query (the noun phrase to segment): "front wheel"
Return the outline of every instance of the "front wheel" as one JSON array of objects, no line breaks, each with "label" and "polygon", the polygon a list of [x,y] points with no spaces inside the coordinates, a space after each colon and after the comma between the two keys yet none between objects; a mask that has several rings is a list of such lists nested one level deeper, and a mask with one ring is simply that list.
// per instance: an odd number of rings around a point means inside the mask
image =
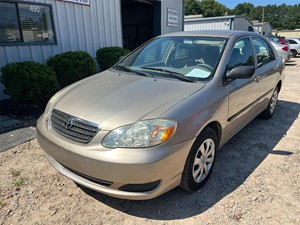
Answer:
[{"label": "front wheel", "polygon": [[270,100],[268,106],[261,114],[261,115],[264,119],[268,119],[272,117],[273,116],[276,109],[278,99],[279,91],[278,86],[277,86],[274,91]]},{"label": "front wheel", "polygon": [[195,142],[188,156],[184,169],[182,176],[180,187],[188,191],[194,190],[198,189],[205,184],[209,177],[213,168],[218,147],[218,139],[216,134],[214,130],[210,128],[205,128],[198,137]]}]

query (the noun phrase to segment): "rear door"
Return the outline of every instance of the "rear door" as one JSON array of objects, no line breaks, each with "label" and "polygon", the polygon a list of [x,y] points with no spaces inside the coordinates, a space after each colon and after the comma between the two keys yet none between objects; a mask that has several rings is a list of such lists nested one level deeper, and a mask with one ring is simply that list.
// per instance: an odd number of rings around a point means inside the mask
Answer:
[{"label": "rear door", "polygon": [[256,77],[255,77],[260,95],[259,103],[262,108],[266,107],[269,101],[275,87],[277,83],[280,78],[280,72],[282,69],[282,62],[280,58],[276,58],[276,54],[267,41],[259,37],[253,37],[252,40],[255,50],[256,72]]}]

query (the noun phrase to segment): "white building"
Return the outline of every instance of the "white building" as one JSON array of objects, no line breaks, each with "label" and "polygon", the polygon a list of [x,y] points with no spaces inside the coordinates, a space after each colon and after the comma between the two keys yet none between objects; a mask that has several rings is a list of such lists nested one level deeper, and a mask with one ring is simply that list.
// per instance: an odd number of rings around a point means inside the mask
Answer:
[{"label": "white building", "polygon": [[194,30],[238,30],[249,31],[253,31],[252,24],[252,23],[247,16],[243,15],[224,16],[216,17],[212,17],[204,18],[200,15],[197,15],[193,16],[185,16],[184,19],[184,29],[185,31]]},{"label": "white building", "polygon": [[[131,50],[153,37],[161,34],[183,30],[183,25],[184,7],[183,0],[25,0],[27,1],[19,0],[14,1],[4,0],[0,0],[0,68],[9,63],[32,60],[40,62],[44,62],[51,56],[67,51],[72,51],[81,50],[86,51],[94,58],[98,48],[109,46],[120,46]],[[5,98],[2,85],[0,85],[0,100]]]},{"label": "white building", "polygon": [[256,21],[252,21],[253,25],[253,28],[257,31],[263,35],[267,36],[271,36],[272,34],[272,28],[269,22],[262,22]]}]

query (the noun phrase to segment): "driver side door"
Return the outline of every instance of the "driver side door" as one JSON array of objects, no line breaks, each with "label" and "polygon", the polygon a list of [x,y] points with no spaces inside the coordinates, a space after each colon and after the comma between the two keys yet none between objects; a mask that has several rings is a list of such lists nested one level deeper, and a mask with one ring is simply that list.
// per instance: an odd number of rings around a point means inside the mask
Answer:
[{"label": "driver side door", "polygon": [[[228,106],[227,127],[226,125],[227,132],[223,133],[227,135],[226,139],[232,136],[240,129],[257,115],[259,108],[257,103],[260,96],[258,84],[256,80],[256,74],[254,73],[251,78],[244,79],[240,79],[230,80],[227,85],[228,95]],[[249,38],[245,37],[237,40],[233,46],[230,58],[227,65],[229,71],[239,66],[254,66],[254,52]]]}]

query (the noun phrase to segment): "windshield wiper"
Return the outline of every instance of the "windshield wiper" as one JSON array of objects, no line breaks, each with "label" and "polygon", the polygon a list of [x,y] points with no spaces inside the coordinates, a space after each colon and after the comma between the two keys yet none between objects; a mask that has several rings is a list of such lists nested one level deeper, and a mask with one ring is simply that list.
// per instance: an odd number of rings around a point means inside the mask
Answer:
[{"label": "windshield wiper", "polygon": [[195,81],[187,77],[186,77],[182,74],[174,71],[168,70],[162,68],[150,67],[141,67],[141,69],[145,69],[149,70],[158,71],[166,73],[171,76],[183,81],[190,82],[195,82]]},{"label": "windshield wiper", "polygon": [[126,66],[121,66],[117,65],[117,66],[112,67],[117,70],[126,71],[124,72],[129,72],[139,75],[149,77],[153,77],[153,76],[147,73],[131,69],[130,67]]}]

